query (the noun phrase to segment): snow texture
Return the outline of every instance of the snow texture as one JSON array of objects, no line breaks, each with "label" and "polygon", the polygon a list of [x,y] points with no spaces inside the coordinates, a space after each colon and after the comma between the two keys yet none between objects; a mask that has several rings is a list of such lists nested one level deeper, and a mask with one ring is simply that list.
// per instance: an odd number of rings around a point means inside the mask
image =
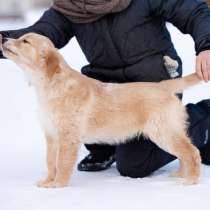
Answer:
[{"label": "snow texture", "polygon": [[[13,62],[6,60],[1,60],[0,69],[1,74],[0,79],[0,188],[0,210],[78,210],[111,210],[113,209],[128,210],[171,209],[169,210],[186,209],[194,210],[209,208],[210,180],[210,167],[204,165],[200,184],[193,186],[183,186],[178,179],[169,177],[170,172],[174,170],[178,167],[178,162],[176,161],[162,168],[147,178],[139,179],[133,179],[120,176],[114,165],[108,170],[101,172],[88,173],[75,171],[69,187],[61,189],[40,189],[35,186],[35,182],[46,175],[45,150],[45,141],[37,117],[37,104],[35,94],[33,88],[28,86],[22,72]],[[195,54],[192,38],[188,35],[183,35],[175,28],[172,25],[168,24],[174,42],[177,49],[183,60],[184,74],[188,74],[194,71],[195,67]],[[65,48],[61,50],[62,53],[71,66],[79,70],[87,62],[78,45],[74,38]],[[210,88],[209,84],[203,84],[185,91],[183,103],[195,102],[210,97]],[[27,13],[25,22],[0,22],[0,30],[13,29],[29,25],[35,21],[41,15],[42,11]],[[88,152],[82,147],[79,160]]]}]

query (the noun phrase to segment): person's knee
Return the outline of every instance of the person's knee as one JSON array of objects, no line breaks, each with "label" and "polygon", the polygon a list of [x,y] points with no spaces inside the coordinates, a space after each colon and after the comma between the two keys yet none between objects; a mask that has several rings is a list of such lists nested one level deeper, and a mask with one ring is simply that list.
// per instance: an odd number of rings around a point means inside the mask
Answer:
[{"label": "person's knee", "polygon": [[149,168],[145,166],[147,165],[135,166],[133,166],[133,165],[126,162],[121,162],[123,161],[119,162],[117,160],[117,169],[122,177],[123,176],[134,178],[142,178],[146,177],[152,173],[152,171],[148,169]]}]

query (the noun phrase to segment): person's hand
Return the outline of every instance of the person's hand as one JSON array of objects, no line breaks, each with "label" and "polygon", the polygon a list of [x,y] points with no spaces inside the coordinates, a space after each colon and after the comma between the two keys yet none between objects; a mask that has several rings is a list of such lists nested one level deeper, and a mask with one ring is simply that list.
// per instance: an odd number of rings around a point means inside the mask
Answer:
[{"label": "person's hand", "polygon": [[201,52],[200,52],[197,57],[196,60],[196,73],[198,74],[199,78],[205,81],[206,82],[210,81],[210,50],[206,50]]}]

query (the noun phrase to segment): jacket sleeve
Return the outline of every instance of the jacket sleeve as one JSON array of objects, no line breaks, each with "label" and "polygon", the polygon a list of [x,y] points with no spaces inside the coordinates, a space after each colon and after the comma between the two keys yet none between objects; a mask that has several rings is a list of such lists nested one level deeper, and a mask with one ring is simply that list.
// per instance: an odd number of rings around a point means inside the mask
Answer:
[{"label": "jacket sleeve", "polygon": [[207,4],[199,0],[148,0],[151,12],[151,14],[156,16],[163,17],[166,21],[170,22],[180,29],[182,33],[189,34],[192,36],[195,42],[195,46],[196,54],[204,50],[210,49],[210,10],[207,5]]},{"label": "jacket sleeve", "polygon": [[[40,19],[34,24],[33,25],[26,28],[16,30],[2,31],[0,33],[3,37],[14,38],[18,38],[23,35],[30,32],[38,33],[47,37],[54,43],[55,47],[60,49],[61,48],[66,45],[69,41],[74,35],[72,30],[71,29],[71,22],[63,16],[63,15],[52,8],[51,8],[44,12],[44,13]],[[3,56],[1,55],[0,55],[1,58]]]}]

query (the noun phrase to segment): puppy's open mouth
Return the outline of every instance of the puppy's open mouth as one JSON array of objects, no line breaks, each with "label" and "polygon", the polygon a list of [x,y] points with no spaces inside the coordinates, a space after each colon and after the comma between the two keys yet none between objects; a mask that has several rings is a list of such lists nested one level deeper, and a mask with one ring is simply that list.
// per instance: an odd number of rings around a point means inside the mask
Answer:
[{"label": "puppy's open mouth", "polygon": [[6,53],[9,52],[9,53],[14,55],[18,55],[18,54],[9,48],[5,46],[2,47],[4,53],[5,51]]}]

